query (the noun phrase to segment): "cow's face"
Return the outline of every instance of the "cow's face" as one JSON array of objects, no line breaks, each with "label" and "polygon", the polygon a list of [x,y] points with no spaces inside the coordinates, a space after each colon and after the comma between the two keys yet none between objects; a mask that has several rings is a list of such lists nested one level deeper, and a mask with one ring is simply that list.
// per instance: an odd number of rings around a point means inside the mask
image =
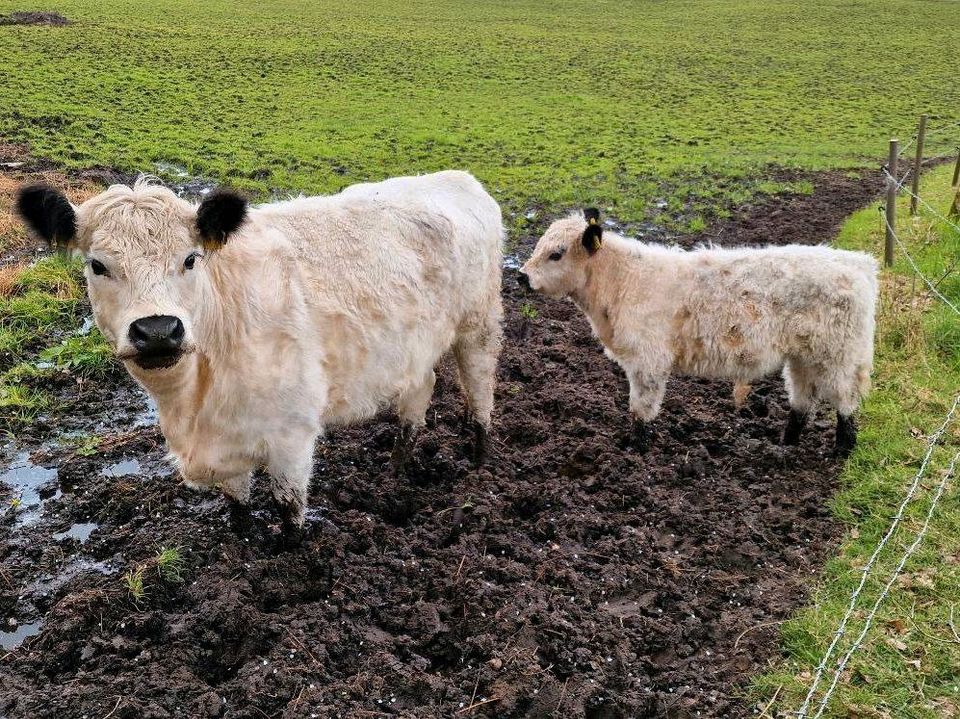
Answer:
[{"label": "cow's face", "polygon": [[206,262],[245,219],[246,206],[241,197],[222,191],[213,193],[197,208],[181,200],[165,187],[138,182],[133,188],[117,184],[75,209],[59,192],[47,187],[23,188],[18,199],[18,211],[32,229],[52,244],[66,244],[84,254],[87,287],[97,325],[116,353],[138,375],[167,370],[177,365],[183,357],[196,349],[195,325],[213,299],[209,291]]},{"label": "cow's face", "polygon": [[602,230],[599,224],[599,213],[594,209],[586,209],[583,215],[575,215],[553,222],[538,242],[531,257],[520,270],[520,283],[556,299],[567,297],[580,291],[586,283],[587,264],[600,247],[602,240]]}]

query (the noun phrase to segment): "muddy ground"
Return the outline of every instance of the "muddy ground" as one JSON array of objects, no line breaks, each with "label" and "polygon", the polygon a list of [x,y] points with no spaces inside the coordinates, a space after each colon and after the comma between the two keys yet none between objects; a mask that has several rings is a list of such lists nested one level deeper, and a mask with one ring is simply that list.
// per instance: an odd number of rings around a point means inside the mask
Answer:
[{"label": "muddy ground", "polygon": [[[779,378],[758,384],[743,410],[734,410],[729,383],[679,379],[671,381],[653,450],[642,455],[629,448],[626,380],[593,340],[586,322],[571,304],[523,295],[510,269],[505,273],[506,341],[499,372],[495,456],[483,470],[472,470],[458,422],[462,407],[451,364],[445,361],[410,478],[397,481],[386,468],[396,425],[390,415],[332,434],[318,448],[306,541],[285,548],[261,490],[256,494],[254,522],[245,537],[234,532],[222,500],[182,489],[163,459],[162,440],[142,396],[122,374],[80,386],[64,376],[57,389],[69,412],[31,427],[5,449],[6,479],[38,489],[34,508],[7,514],[0,535],[0,641],[13,650],[0,653],[0,718],[321,717],[741,717],[755,713],[742,694],[750,675],[777,658],[777,624],[801,604],[840,531],[827,512],[839,466],[831,457],[833,417],[818,418],[794,450],[777,446],[787,407]],[[876,196],[879,176],[856,179],[833,173],[813,175],[814,195],[766,199],[686,243],[708,240],[725,244],[829,241],[846,215]],[[161,575],[155,559],[160,548],[174,545],[186,560],[180,577]],[[55,437],[92,433],[106,438],[92,453]],[[526,255],[541,227],[534,223],[520,250]],[[136,582],[138,568],[144,594],[132,597],[126,576]],[[528,301],[539,314],[525,322],[518,309]]]}]

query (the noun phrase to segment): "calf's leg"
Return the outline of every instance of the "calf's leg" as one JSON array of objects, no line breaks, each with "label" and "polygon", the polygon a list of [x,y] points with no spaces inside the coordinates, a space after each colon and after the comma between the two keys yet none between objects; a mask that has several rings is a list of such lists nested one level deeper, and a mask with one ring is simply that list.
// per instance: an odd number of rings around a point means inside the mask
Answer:
[{"label": "calf's leg", "polygon": [[392,454],[391,463],[394,474],[398,475],[403,473],[412,456],[416,434],[425,424],[426,413],[432,397],[436,376],[432,369],[421,381],[398,398],[397,405],[397,410],[400,420],[400,427]]},{"label": "calf's leg", "polygon": [[826,375],[821,390],[821,394],[837,412],[837,425],[834,450],[836,456],[845,458],[851,454],[857,443],[857,428],[853,416],[859,404],[861,397],[866,391],[865,386],[869,380],[869,371],[860,366],[853,366],[848,368],[844,367]]},{"label": "calf's leg", "polygon": [[[480,465],[486,461],[489,451],[489,434],[494,398],[497,362],[501,347],[502,335],[498,311],[492,311],[481,319],[466,326],[457,338],[453,348],[465,401],[467,424],[473,435],[473,457],[475,464]],[[499,307],[499,294],[496,301]]]},{"label": "calf's leg", "polygon": [[787,391],[790,408],[790,413],[782,437],[782,444],[790,446],[798,444],[802,432],[807,422],[816,400],[816,375],[815,370],[793,360],[789,360],[784,367],[784,379]]},{"label": "calf's leg", "polygon": [[665,372],[654,372],[644,369],[631,368],[627,370],[627,374],[630,387],[630,409],[633,423],[631,432],[634,446],[641,451],[648,451],[654,439],[654,434],[650,424],[658,414],[665,394],[668,376]]}]

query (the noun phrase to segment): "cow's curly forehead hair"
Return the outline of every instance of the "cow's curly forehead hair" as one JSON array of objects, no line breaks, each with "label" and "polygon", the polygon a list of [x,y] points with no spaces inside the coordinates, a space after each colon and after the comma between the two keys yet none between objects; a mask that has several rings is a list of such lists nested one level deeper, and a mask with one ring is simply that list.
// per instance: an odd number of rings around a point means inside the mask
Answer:
[{"label": "cow's curly forehead hair", "polygon": [[82,204],[78,213],[78,239],[81,247],[90,247],[94,233],[101,233],[121,251],[129,244],[142,244],[145,240],[156,246],[151,249],[161,252],[182,238],[184,229],[193,223],[196,209],[150,176],[142,176],[131,186],[116,184]]}]

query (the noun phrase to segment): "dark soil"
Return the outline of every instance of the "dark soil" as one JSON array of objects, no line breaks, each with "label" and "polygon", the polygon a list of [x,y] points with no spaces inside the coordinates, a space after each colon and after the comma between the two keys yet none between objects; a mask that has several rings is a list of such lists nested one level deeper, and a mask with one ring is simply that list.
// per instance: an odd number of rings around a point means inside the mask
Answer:
[{"label": "dark soil", "polygon": [[[80,414],[17,438],[25,446],[64,429],[99,428],[109,438],[91,458],[63,448],[35,455],[33,460],[58,469],[63,496],[47,500],[42,519],[31,528],[0,528],[0,619],[44,622],[40,632],[0,659],[0,718],[309,717],[744,717],[755,711],[742,696],[747,679],[777,657],[777,623],[803,604],[818,569],[840,532],[827,509],[839,467],[831,457],[833,417],[823,416],[809,427],[800,446],[786,451],[777,444],[787,407],[779,378],[758,384],[743,410],[733,408],[729,383],[677,378],[671,383],[652,451],[643,455],[629,448],[626,380],[592,338],[587,323],[571,304],[521,294],[511,269],[505,273],[507,339],[500,366],[494,458],[481,471],[472,470],[458,422],[462,406],[451,365],[445,362],[409,478],[394,479],[386,467],[396,424],[388,416],[333,434],[318,448],[307,535],[298,547],[283,541],[261,489],[246,534],[235,533],[222,500],[182,489],[164,464],[162,441],[155,427],[130,428],[143,402],[123,378],[62,389]],[[877,194],[879,179],[854,180],[833,173],[816,176],[813,197],[770,198],[699,237],[728,244],[828,241],[845,216]],[[181,580],[162,577],[154,561],[159,547],[179,546],[186,561]],[[86,543],[51,536],[80,521],[100,523]],[[126,458],[140,460],[140,473],[103,477],[100,470]],[[123,577],[140,566],[145,594],[132,598]],[[520,306],[528,301],[538,310],[520,338]]]},{"label": "dark soil", "polygon": [[0,15],[0,25],[31,25],[64,26],[70,24],[69,20],[58,12],[45,12],[31,11],[29,12],[16,12],[4,15]]}]

